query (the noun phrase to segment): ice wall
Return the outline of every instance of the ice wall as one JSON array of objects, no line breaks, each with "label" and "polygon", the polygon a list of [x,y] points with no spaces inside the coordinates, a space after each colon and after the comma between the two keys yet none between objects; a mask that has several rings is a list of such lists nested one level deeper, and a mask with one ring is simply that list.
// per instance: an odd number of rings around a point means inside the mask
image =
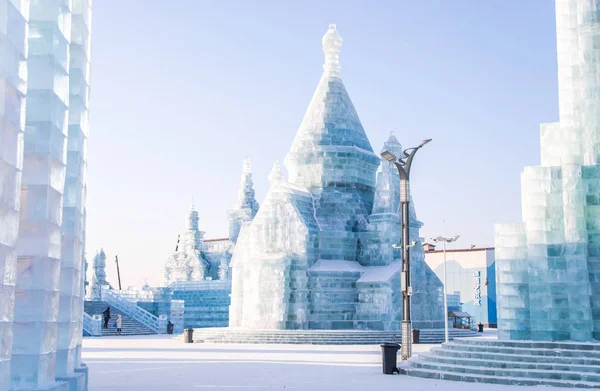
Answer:
[{"label": "ice wall", "polygon": [[82,337],[83,317],[83,305],[82,286],[84,279],[83,247],[84,225],[84,212],[86,196],[87,138],[89,126],[90,69],[91,45],[91,0],[72,0],[72,20],[70,46],[69,79],[69,106],[66,172],[63,201],[62,242],[61,251],[60,290],[58,322],[57,357],[57,378],[73,377],[75,369],[80,365],[77,348]]},{"label": "ice wall", "polygon": [[29,1],[20,1],[0,0],[0,315],[0,390],[8,390],[10,381],[10,364],[13,335],[14,302],[17,256],[15,249],[18,234],[22,161],[23,157],[23,133],[25,122],[25,96],[27,88],[27,70],[26,66]]},{"label": "ice wall", "polygon": [[71,2],[67,0],[31,2],[30,11],[28,43],[29,47],[27,103],[19,234],[17,245],[18,263],[11,373],[13,388],[49,387],[55,383],[57,327],[60,282],[61,236],[63,193],[65,183],[66,143],[68,127],[69,83],[69,42],[71,35]]},{"label": "ice wall", "polygon": [[526,167],[521,175],[523,224],[497,225],[496,230],[496,263],[498,279],[498,313],[500,336],[507,339],[562,340],[586,341],[600,338],[600,287],[597,281],[600,274],[597,208],[599,192],[598,163],[600,135],[600,101],[596,97],[600,82],[597,78],[600,34],[599,2],[580,0],[556,0],[556,13],[560,122],[541,125],[540,137],[542,165],[538,167]]},{"label": "ice wall", "polygon": [[307,191],[284,182],[280,173],[271,173],[270,178],[271,187],[264,202],[252,223],[246,223],[242,230],[232,258],[232,301],[230,309],[230,326],[260,329],[297,329],[308,328],[309,296],[307,269],[316,259],[317,224],[314,216],[312,196]]}]

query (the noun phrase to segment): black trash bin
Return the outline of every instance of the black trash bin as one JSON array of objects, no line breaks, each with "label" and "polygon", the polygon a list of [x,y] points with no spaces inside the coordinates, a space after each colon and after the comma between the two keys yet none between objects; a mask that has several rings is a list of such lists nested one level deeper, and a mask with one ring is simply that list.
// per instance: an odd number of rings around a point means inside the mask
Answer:
[{"label": "black trash bin", "polygon": [[478,332],[482,333],[484,328],[484,325],[482,323],[478,323]]},{"label": "black trash bin", "polygon": [[397,366],[397,353],[400,348],[400,345],[395,343],[386,343],[381,345],[382,349],[382,354],[383,374],[392,374],[395,372],[399,373]]},{"label": "black trash bin", "polygon": [[412,343],[415,344],[419,344],[420,342],[420,330],[418,329],[413,329],[412,332]]},{"label": "black trash bin", "polygon": [[194,329],[185,329],[184,332],[184,343],[193,343],[193,335]]},{"label": "black trash bin", "polygon": [[173,334],[174,325],[169,321],[169,323],[167,325],[167,334]]}]

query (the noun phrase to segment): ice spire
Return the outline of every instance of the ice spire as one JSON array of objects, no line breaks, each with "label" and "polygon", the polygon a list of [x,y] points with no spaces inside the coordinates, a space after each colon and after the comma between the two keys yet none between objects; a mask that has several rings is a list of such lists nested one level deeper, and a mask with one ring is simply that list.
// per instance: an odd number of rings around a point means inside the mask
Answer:
[{"label": "ice spire", "polygon": [[322,41],[323,51],[325,55],[324,73],[332,77],[340,77],[340,67],[339,56],[341,49],[343,40],[337,31],[335,24],[330,24],[327,33],[323,36]]},{"label": "ice spire", "polygon": [[195,209],[194,204],[192,203],[186,219],[186,226],[187,230],[198,230],[199,224],[199,217],[198,213]]},{"label": "ice spire", "polygon": [[[393,163],[381,159],[381,172],[378,173],[378,177],[373,208],[373,213],[399,213],[399,178],[397,170]],[[391,132],[389,138],[384,144],[382,151],[386,150],[391,152],[397,156],[401,156],[402,150],[401,145],[395,136],[394,132]]]},{"label": "ice spire", "polygon": [[93,258],[91,275],[87,293],[87,298],[92,301],[101,299],[101,290],[102,286],[109,285],[106,279],[106,256],[104,250],[100,249]]},{"label": "ice spire", "polygon": [[229,231],[229,238],[234,244],[236,241],[243,222],[252,221],[254,218],[259,208],[259,205],[255,198],[255,192],[253,188],[253,185],[250,159],[247,156],[244,160],[240,187],[238,193],[238,199],[235,204],[233,209],[229,213],[230,224]]},{"label": "ice spire", "polygon": [[283,180],[283,176],[281,172],[280,166],[278,161],[275,161],[275,162],[269,175],[268,180],[270,186],[272,186],[282,181]]},{"label": "ice spire", "polygon": [[238,191],[238,199],[233,209],[244,209],[248,208],[252,210],[252,218],[258,209],[258,203],[255,199],[255,192],[253,188],[251,161],[247,156],[244,160],[240,187]]}]

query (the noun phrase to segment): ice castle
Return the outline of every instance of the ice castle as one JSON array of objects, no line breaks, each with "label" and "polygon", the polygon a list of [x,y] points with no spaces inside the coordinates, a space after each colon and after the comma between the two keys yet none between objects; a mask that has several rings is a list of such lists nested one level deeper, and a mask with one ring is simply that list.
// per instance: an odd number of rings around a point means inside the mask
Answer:
[{"label": "ice castle", "polygon": [[[276,162],[269,177],[269,190],[262,205],[243,205],[256,216],[245,216],[232,236],[237,239],[231,261],[232,285],[229,326],[256,329],[344,329],[399,330],[402,310],[399,273],[400,269],[400,253],[392,245],[400,245],[399,177],[391,163],[381,160],[373,150],[340,76],[339,55],[343,42],[334,25],[330,25],[322,41],[325,58],[324,72],[284,162],[289,176],[286,182]],[[443,328],[442,283],[425,263],[422,246],[411,246],[413,297],[412,317],[414,328]],[[418,240],[420,224],[411,208],[411,240]],[[392,134],[384,149],[400,152],[403,148]],[[377,170],[381,164],[382,170],[377,178]]]},{"label": "ice castle", "polygon": [[570,0],[556,0],[556,8],[559,102],[559,121],[541,125],[541,166],[525,168],[521,176],[522,196],[522,223],[498,224],[495,230],[499,338],[504,339],[554,341],[566,340],[581,341],[600,340],[600,95],[600,18],[600,4],[596,1]]}]

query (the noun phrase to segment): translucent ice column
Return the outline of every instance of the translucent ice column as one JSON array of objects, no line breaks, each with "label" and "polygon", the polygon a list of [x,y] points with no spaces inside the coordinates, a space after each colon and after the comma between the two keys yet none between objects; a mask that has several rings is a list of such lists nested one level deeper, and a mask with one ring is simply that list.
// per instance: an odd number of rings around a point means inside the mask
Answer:
[{"label": "translucent ice column", "polygon": [[67,0],[31,1],[28,41],[29,46],[26,124],[24,142],[23,177],[21,191],[21,210],[17,251],[18,257],[15,305],[14,339],[12,353],[11,377],[14,388],[49,388],[55,384],[55,372],[59,294],[63,192],[65,184],[65,166],[68,106],[69,102],[69,42],[71,34],[71,2]]},{"label": "translucent ice column", "polygon": [[497,290],[498,327],[500,339],[507,339],[526,340],[530,339],[530,315],[528,263],[527,254],[527,237],[525,224],[521,223],[514,224],[497,224],[495,228],[495,246]]},{"label": "translucent ice column", "polygon": [[27,75],[26,61],[27,51],[27,24],[29,1],[20,1],[0,0],[0,342],[0,390],[7,390],[10,382],[10,360],[11,356],[16,262],[17,257],[15,249],[18,234],[21,176],[23,153],[23,137]]},{"label": "translucent ice column", "polygon": [[63,201],[63,210],[59,309],[58,318],[57,363],[56,367],[57,377],[64,378],[72,376],[79,365],[76,348],[82,336],[83,300],[81,286],[84,280],[83,269],[83,231],[86,183],[87,145],[90,80],[90,56],[91,2],[87,0],[72,0],[72,21],[70,47],[69,82],[69,107],[66,172]]}]

